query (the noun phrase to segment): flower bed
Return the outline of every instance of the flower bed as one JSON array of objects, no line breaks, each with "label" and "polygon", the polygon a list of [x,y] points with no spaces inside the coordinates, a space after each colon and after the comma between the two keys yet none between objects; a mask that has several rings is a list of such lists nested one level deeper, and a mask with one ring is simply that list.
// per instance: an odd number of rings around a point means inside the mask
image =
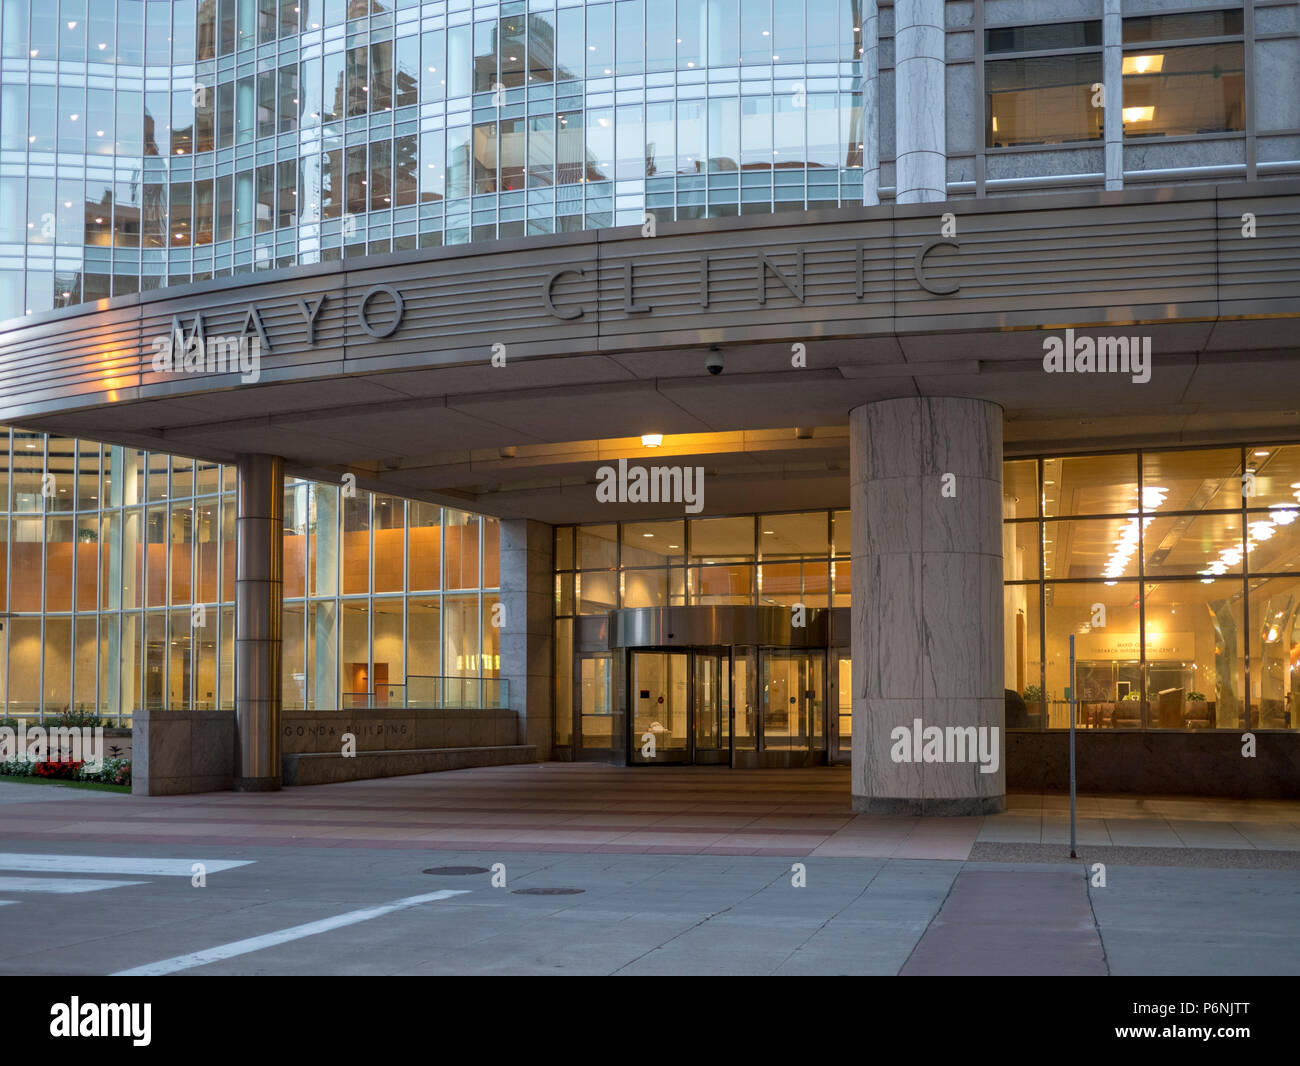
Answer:
[{"label": "flower bed", "polygon": [[60,780],[102,783],[129,787],[131,783],[131,761],[124,758],[109,758],[104,760],[98,770],[91,769],[84,761],[52,760],[30,762],[25,759],[12,759],[0,761],[0,777],[36,778],[46,780]]}]

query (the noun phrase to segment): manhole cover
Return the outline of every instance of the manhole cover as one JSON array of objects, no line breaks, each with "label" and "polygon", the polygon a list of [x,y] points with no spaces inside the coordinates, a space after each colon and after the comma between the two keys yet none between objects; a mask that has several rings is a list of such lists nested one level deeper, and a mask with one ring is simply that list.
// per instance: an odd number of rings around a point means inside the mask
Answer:
[{"label": "manhole cover", "polygon": [[525,888],[513,890],[513,894],[519,894],[543,896],[557,895],[580,894],[586,891],[585,890],[574,888]]},{"label": "manhole cover", "polygon": [[490,872],[488,868],[476,866],[446,866],[426,869],[421,872],[425,874],[451,876],[457,876],[478,874]]}]

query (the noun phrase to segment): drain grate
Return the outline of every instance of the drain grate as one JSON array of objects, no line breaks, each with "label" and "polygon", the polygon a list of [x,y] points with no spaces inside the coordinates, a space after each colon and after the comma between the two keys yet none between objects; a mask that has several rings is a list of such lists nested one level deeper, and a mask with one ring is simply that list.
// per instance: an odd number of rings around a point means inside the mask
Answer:
[{"label": "drain grate", "polygon": [[526,888],[513,890],[513,894],[518,894],[542,896],[580,894],[585,892],[585,890],[576,888],[562,888]]},{"label": "drain grate", "polygon": [[459,876],[486,873],[490,872],[488,868],[476,866],[447,866],[424,869],[423,874],[449,876]]}]

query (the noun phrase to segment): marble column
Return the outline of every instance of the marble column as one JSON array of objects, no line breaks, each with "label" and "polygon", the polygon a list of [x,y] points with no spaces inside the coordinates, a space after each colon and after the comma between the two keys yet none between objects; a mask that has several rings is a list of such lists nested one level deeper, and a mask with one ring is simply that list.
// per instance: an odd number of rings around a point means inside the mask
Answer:
[{"label": "marble column", "polygon": [[281,644],[283,597],[283,515],[284,483],[283,460],[278,457],[250,454],[237,456],[236,561],[235,584],[235,695],[238,756],[234,785],[236,791],[279,790],[282,778],[280,743],[281,694]]},{"label": "marble column", "polygon": [[879,205],[880,149],[879,110],[879,48],[878,44],[879,16],[877,0],[861,0],[861,30],[860,39],[862,51],[860,57],[863,90],[860,136],[863,147],[863,205],[868,206]]},{"label": "marble column", "polygon": [[895,200],[899,204],[936,202],[946,200],[946,84],[944,0],[897,0],[894,6],[896,187]]},{"label": "marble column", "polygon": [[1104,0],[1103,28],[1104,144],[1105,189],[1118,190],[1123,188],[1122,106],[1122,63],[1123,49],[1122,26],[1122,0]]},{"label": "marble column", "polygon": [[850,414],[852,541],[852,800],[855,811],[886,814],[967,815],[993,813],[1005,808],[1002,493],[1002,412],[999,405],[976,399],[926,397],[884,400],[856,408]]},{"label": "marble column", "polygon": [[525,519],[513,519],[500,522],[500,599],[503,609],[500,643],[501,677],[508,682],[508,705],[519,717],[519,742],[535,746],[538,761],[549,759],[552,747],[553,723],[554,653],[553,639],[554,607],[553,526]]}]

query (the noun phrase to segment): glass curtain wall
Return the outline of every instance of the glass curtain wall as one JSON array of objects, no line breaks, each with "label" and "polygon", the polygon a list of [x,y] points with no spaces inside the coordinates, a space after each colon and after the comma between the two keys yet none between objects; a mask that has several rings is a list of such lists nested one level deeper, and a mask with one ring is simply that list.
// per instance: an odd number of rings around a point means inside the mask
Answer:
[{"label": "glass curtain wall", "polygon": [[0,7],[0,138],[17,159],[0,181],[0,318],[246,271],[482,239],[641,223],[647,209],[668,220],[861,202],[861,21],[856,0],[619,0],[612,2],[390,0],[350,3],[316,0],[94,0],[64,0],[57,11],[39,0],[4,0]]},{"label": "glass curtain wall", "polygon": [[[235,513],[233,468],[192,459],[0,428],[0,688],[7,717],[81,711],[128,723],[136,707],[232,708],[233,704]],[[290,479],[285,488],[282,704],[287,708],[337,708],[361,696],[378,704],[402,702],[407,677],[497,678],[501,663],[491,611],[499,599],[499,525],[497,520],[365,491],[345,499],[341,487]]]},{"label": "glass curtain wall", "polygon": [[[1021,695],[1025,706],[1021,727],[1066,728],[1070,693],[1074,686],[1079,728],[1208,729],[1300,729],[1300,577],[1300,444],[1270,444],[1017,460],[1006,463],[1005,565],[1006,685]],[[1068,643],[1075,636],[1076,672],[1071,684]]]}]

